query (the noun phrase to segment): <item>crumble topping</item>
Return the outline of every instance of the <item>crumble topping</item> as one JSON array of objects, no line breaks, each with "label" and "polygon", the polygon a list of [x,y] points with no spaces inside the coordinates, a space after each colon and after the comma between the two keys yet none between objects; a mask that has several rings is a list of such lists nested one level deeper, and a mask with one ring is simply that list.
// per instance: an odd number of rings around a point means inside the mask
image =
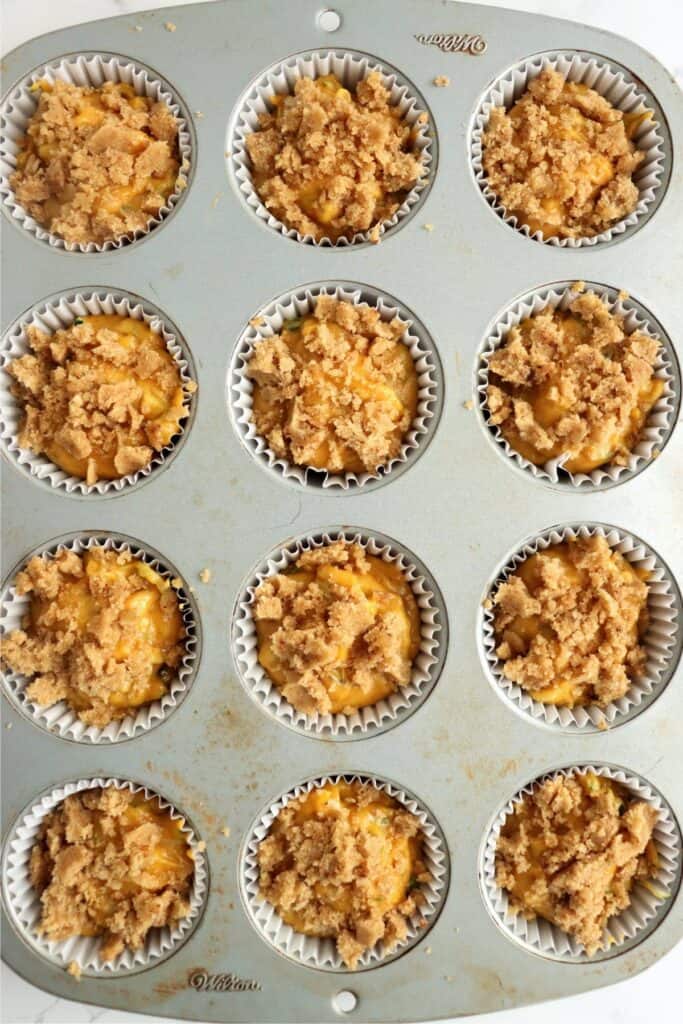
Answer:
[{"label": "crumble topping", "polygon": [[627,465],[649,413],[664,391],[666,383],[654,373],[661,342],[639,330],[626,334],[623,315],[612,312],[596,293],[588,291],[577,294],[566,311],[548,308],[512,327],[501,346],[490,356],[487,398],[490,425],[497,425],[512,448],[537,466],[564,455],[562,468],[571,473],[587,473],[604,464]]},{"label": "crumble topping", "polygon": [[261,115],[259,128],[245,139],[255,188],[267,209],[287,227],[318,240],[348,238],[379,226],[395,214],[424,171],[422,158],[415,146],[415,134],[394,106],[378,72],[372,72],[351,91],[345,89],[334,75],[298,79],[292,95],[275,95],[270,99],[272,110]]},{"label": "crumble topping", "polygon": [[603,706],[622,697],[645,666],[647,652],[641,642],[648,628],[648,602],[647,572],[634,568],[619,552],[610,548],[605,538],[600,535],[559,543],[528,557],[498,589],[492,600],[495,607],[494,624],[498,656],[504,663],[503,674],[541,702],[569,706],[595,704]]},{"label": "crumble topping", "polygon": [[390,322],[383,321],[377,308],[320,295],[312,315],[286,321],[280,333],[256,342],[246,372],[254,384],[252,415],[257,429],[277,456],[294,463],[332,472],[372,472],[399,455],[405,435],[416,416],[418,383],[412,354],[401,340],[407,326],[397,318]]},{"label": "crumble topping", "polygon": [[341,540],[301,554],[290,568],[264,581],[255,592],[253,610],[259,644],[259,662],[290,704],[303,713],[351,713],[357,708],[376,703],[410,681],[413,661],[420,647],[420,613],[409,585],[398,566],[365,553],[361,546]]},{"label": "crumble topping", "polygon": [[518,802],[502,828],[496,851],[496,878],[498,885],[508,891],[512,910],[528,918],[539,915],[573,936],[592,954],[609,941],[604,932],[609,919],[629,906],[633,884],[655,873],[658,856],[651,836],[658,816],[656,810],[645,802],[631,797],[627,790],[610,780],[591,773],[547,780]]},{"label": "crumble topping", "polygon": [[336,939],[337,949],[347,967],[354,969],[361,955],[381,941],[387,954],[408,935],[408,919],[422,903],[421,885],[432,878],[422,859],[422,839],[418,819],[385,793],[366,783],[329,783],[289,802],[280,812],[258,850],[261,895],[273,905],[284,921],[300,934]]},{"label": "crumble topping", "polygon": [[[31,883],[41,896],[42,912],[37,931],[51,941],[62,941],[74,936],[101,936],[100,958],[105,961],[114,960],[125,948],[135,951],[143,945],[150,929],[174,925],[190,912],[189,896],[194,870],[189,844],[182,832],[183,822],[160,808],[157,800],[108,786],[69,796],[43,820],[30,860]],[[78,978],[81,972],[69,966],[69,972]]]},{"label": "crumble topping", "polygon": [[182,421],[188,416],[187,400],[196,389],[194,381],[183,384],[178,365],[161,337],[143,321],[117,315],[94,315],[76,319],[71,325],[48,335],[33,325],[25,328],[31,352],[12,361],[6,369],[13,378],[13,393],[24,406],[19,438],[19,445],[46,456],[71,475],[84,479],[89,486],[101,479],[114,479],[135,473],[149,465],[155,453],[162,450],[180,431]]},{"label": "crumble topping", "polygon": [[124,718],[134,709],[164,696],[183,658],[185,631],[176,592],[151,566],[126,551],[120,553],[95,546],[82,555],[64,549],[51,558],[35,556],[15,579],[17,594],[30,596],[30,607],[22,627],[3,638],[2,658],[13,671],[32,680],[25,691],[28,699],[40,706],[49,706],[64,699],[87,725],[103,727],[113,720]]},{"label": "crumble topping", "polygon": [[514,216],[533,233],[539,230],[545,237],[576,238],[599,234],[630,214],[637,205],[639,192],[632,176],[646,155],[631,141],[639,125],[652,114],[646,111],[626,115],[595,91],[582,84],[565,81],[562,75],[551,68],[546,68],[529,85],[527,90],[509,111],[502,107],[494,107],[483,135],[483,165],[490,185],[509,215]]},{"label": "crumble topping", "polygon": [[10,183],[21,206],[43,227],[70,243],[101,243],[146,229],[176,188],[179,170],[178,122],[166,103],[137,95],[131,84],[107,82],[96,88],[76,86],[58,79],[53,83],[40,79],[31,89],[38,94],[38,106],[29,121]]}]

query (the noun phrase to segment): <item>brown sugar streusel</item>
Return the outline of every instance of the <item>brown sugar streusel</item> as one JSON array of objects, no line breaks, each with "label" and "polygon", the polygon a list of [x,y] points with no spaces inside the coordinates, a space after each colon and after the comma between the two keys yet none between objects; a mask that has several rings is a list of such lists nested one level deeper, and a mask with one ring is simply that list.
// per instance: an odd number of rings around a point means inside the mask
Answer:
[{"label": "brown sugar streusel", "polygon": [[490,186],[509,216],[513,216],[533,233],[539,231],[546,237],[575,238],[594,236],[608,229],[636,209],[639,192],[632,176],[645,157],[632,140],[639,125],[650,116],[648,110],[626,115],[594,90],[583,84],[568,81],[555,69],[545,68],[510,109],[494,107],[483,135],[483,166]]},{"label": "brown sugar streusel", "polygon": [[130,84],[107,82],[96,88],[78,86],[57,79],[53,84],[43,79],[31,86],[38,98],[38,107],[30,119],[20,146],[16,170],[9,180],[19,204],[44,228],[72,244],[103,243],[146,229],[182,182],[179,178],[178,120],[165,102],[138,95]]},{"label": "brown sugar streusel", "polygon": [[381,224],[393,216],[425,171],[414,130],[390,102],[390,95],[378,72],[372,72],[352,90],[346,89],[334,75],[298,79],[292,96],[276,95],[270,99],[271,110],[260,117],[259,128],[247,136],[246,142],[255,190],[270,212],[287,227],[318,240],[346,238],[375,229],[377,241]]}]

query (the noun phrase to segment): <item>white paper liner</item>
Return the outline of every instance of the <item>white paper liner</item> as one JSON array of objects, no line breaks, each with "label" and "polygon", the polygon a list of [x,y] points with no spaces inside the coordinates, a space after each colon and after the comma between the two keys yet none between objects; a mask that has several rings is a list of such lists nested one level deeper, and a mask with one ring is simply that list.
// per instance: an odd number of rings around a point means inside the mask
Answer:
[{"label": "white paper liner", "polygon": [[[278,952],[297,963],[324,970],[342,973],[353,973],[382,965],[398,957],[421,941],[436,921],[446,899],[450,874],[449,857],[445,839],[438,823],[430,811],[417,797],[388,781],[365,773],[345,772],[308,779],[291,788],[266,807],[251,827],[243,843],[239,869],[241,894],[248,917],[259,935]],[[259,890],[258,848],[281,810],[293,799],[312,790],[341,780],[369,784],[392,797],[419,819],[423,841],[423,858],[432,880],[419,886],[424,902],[410,919],[408,936],[388,953],[382,940],[362,955],[353,971],[344,965],[333,938],[316,938],[297,933],[282,920],[272,904],[261,897]]]},{"label": "white paper liner", "polygon": [[[428,697],[440,676],[447,650],[447,620],[442,597],[434,580],[411,552],[371,532],[352,528],[309,532],[276,548],[250,575],[236,601],[232,630],[236,664],[241,679],[247,691],[257,704],[283,724],[310,735],[336,740],[358,739],[374,735],[404,721]],[[411,588],[420,614],[420,648],[414,660],[410,682],[379,702],[356,710],[353,714],[329,713],[308,715],[295,709],[285,698],[258,662],[258,641],[252,610],[255,590],[265,580],[292,565],[303,552],[328,545],[338,538],[360,545],[368,554],[400,568]]]},{"label": "white paper liner", "polygon": [[[26,694],[30,679],[11,670],[3,662],[0,672],[3,689],[14,705],[38,727],[64,739],[85,743],[115,743],[128,740],[162,723],[184,700],[196,676],[201,652],[201,635],[198,611],[186,588],[175,589],[185,629],[184,654],[166,693],[163,697],[141,707],[121,719],[113,721],[103,727],[90,726],[83,722],[65,700],[47,707],[30,702]],[[23,619],[29,609],[30,601],[28,595],[18,596],[15,586],[15,577],[36,554],[51,560],[61,550],[69,550],[81,554],[98,547],[119,552],[128,551],[137,559],[145,562],[166,579],[180,578],[175,568],[152,549],[140,547],[133,539],[102,531],[90,536],[86,534],[49,542],[34,551],[15,568],[5,582],[0,597],[0,636],[5,636],[14,630],[22,628]]]},{"label": "white paper liner", "polygon": [[[15,467],[35,480],[67,494],[106,497],[145,482],[151,474],[167,464],[177,453],[189,432],[197,394],[188,392],[187,385],[197,378],[189,349],[177,330],[154,305],[129,293],[104,289],[97,291],[85,290],[67,293],[40,303],[17,319],[7,331],[0,347],[0,444]],[[70,475],[46,456],[21,447],[19,437],[23,414],[23,403],[12,394],[13,378],[5,371],[13,360],[31,352],[26,331],[27,326],[32,325],[49,334],[70,326],[77,317],[101,314],[110,315],[115,314],[143,321],[164,340],[167,350],[175,360],[184,390],[187,414],[181,422],[179,433],[162,450],[155,451],[149,464],[138,471],[113,480],[100,480],[89,486],[83,478]]]},{"label": "white paper liner", "polygon": [[[548,772],[520,788],[496,815],[488,829],[480,857],[479,873],[485,904],[495,922],[507,936],[531,953],[569,963],[590,963],[611,958],[626,951],[653,931],[665,917],[677,892],[681,870],[681,835],[671,808],[658,791],[643,778],[623,769],[606,765],[584,764]],[[510,909],[507,892],[497,885],[495,877],[495,853],[501,829],[516,803],[548,778],[564,777],[589,773],[609,778],[622,785],[636,798],[646,801],[658,811],[659,818],[652,833],[659,859],[659,866],[655,876],[648,880],[656,891],[662,893],[661,899],[638,881],[631,891],[631,903],[623,912],[610,918],[605,931],[605,948],[589,956],[581,943],[561,929],[540,917],[528,919]]]},{"label": "white paper liner", "polygon": [[599,524],[584,523],[550,528],[520,546],[508,560],[487,590],[486,597],[490,599],[501,584],[511,576],[522,562],[535,553],[571,539],[603,536],[610,548],[618,552],[631,564],[650,573],[647,581],[649,625],[642,642],[648,654],[643,674],[633,678],[625,696],[601,708],[594,704],[572,708],[539,702],[520,686],[504,676],[504,664],[496,653],[497,641],[494,629],[494,607],[479,607],[479,648],[485,671],[497,694],[515,710],[534,723],[574,732],[601,732],[606,728],[621,725],[649,706],[660,694],[673,676],[680,653],[679,622],[681,611],[681,597],[676,583],[669,570],[656,553],[636,536],[616,527]]},{"label": "white paper liner", "polygon": [[426,197],[436,163],[436,138],[431,134],[433,123],[431,116],[422,124],[417,123],[420,114],[429,112],[426,102],[412,83],[387,63],[356,51],[319,50],[292,56],[268,69],[248,89],[231,117],[225,147],[229,169],[234,177],[240,195],[246,204],[267,226],[288,238],[312,245],[335,247],[344,247],[371,242],[371,231],[359,232],[349,238],[343,237],[335,241],[327,237],[317,240],[285,225],[271,214],[261,200],[252,183],[250,162],[245,138],[259,127],[259,115],[269,110],[271,97],[276,94],[293,94],[295,82],[303,77],[316,78],[333,73],[347,89],[352,90],[373,71],[379,71],[390,94],[390,104],[398,108],[404,121],[415,130],[415,151],[422,154],[423,174],[392,217],[379,224],[380,238],[417,209],[418,204]]},{"label": "white paper liner", "polygon": [[[0,199],[10,217],[39,240],[55,248],[71,252],[92,253],[118,249],[148,234],[168,217],[186,189],[192,164],[192,142],[189,127],[189,115],[170,85],[154,71],[139,63],[104,53],[85,53],[55,60],[39,67],[27,75],[4,97],[0,111]],[[20,141],[24,137],[28,123],[38,104],[38,99],[30,90],[31,85],[41,79],[52,82],[58,79],[80,87],[100,87],[106,82],[120,82],[134,86],[136,94],[166,103],[178,121],[179,170],[176,188],[156,215],[150,218],[147,229],[136,231],[102,243],[71,243],[41,227],[17,202],[9,180],[15,170]]]},{"label": "white paper liner", "polygon": [[592,283],[586,285],[586,290],[598,295],[612,314],[623,315],[626,335],[638,330],[660,341],[660,347],[654,367],[654,376],[665,383],[664,391],[651,410],[641,430],[638,440],[625,465],[608,463],[587,473],[571,473],[563,467],[570,454],[564,454],[541,465],[536,465],[517,452],[505,438],[499,426],[490,424],[488,407],[489,363],[492,354],[503,345],[512,327],[548,308],[566,310],[579,293],[572,282],[561,282],[554,285],[541,287],[528,293],[509,307],[499,316],[487,336],[479,355],[476,377],[476,383],[479,411],[487,436],[492,440],[498,453],[509,459],[514,466],[538,480],[554,486],[572,487],[584,493],[612,486],[630,479],[651,463],[669,439],[676,422],[676,413],[680,403],[680,375],[673,347],[665,331],[649,311],[632,297],[620,298],[617,289]]},{"label": "white paper liner", "polygon": [[[474,118],[470,141],[470,156],[475,178],[486,200],[505,222],[528,237],[550,245],[568,248],[577,248],[604,243],[634,227],[652,212],[665,176],[664,172],[670,148],[666,124],[654,100],[625,68],[596,55],[572,51],[551,51],[520,61],[493,82],[479,102]],[[532,233],[527,225],[519,224],[517,218],[508,214],[489,184],[483,165],[483,136],[492,107],[503,106],[509,110],[527,89],[528,84],[547,67],[553,67],[570,82],[583,83],[608,100],[616,109],[629,113],[647,108],[656,115],[640,125],[632,139],[637,148],[647,154],[632,176],[639,191],[639,199],[633,212],[607,230],[593,236],[576,238],[544,237],[540,230]]]},{"label": "white paper liner", "polygon": [[[425,327],[395,299],[369,287],[354,288],[338,285],[314,284],[282,295],[253,317],[237,343],[230,365],[227,387],[227,398],[234,426],[243,445],[262,466],[282,478],[301,485],[350,493],[360,487],[369,488],[413,463],[426,448],[436,428],[443,393],[441,364],[433,342]],[[256,429],[252,416],[253,384],[247,375],[248,365],[256,345],[262,340],[280,332],[286,320],[311,315],[315,308],[316,298],[322,294],[357,304],[367,304],[377,309],[385,322],[397,318],[406,325],[402,341],[408,347],[413,358],[418,386],[416,415],[404,438],[399,454],[373,472],[356,472],[334,473],[297,465],[276,455]],[[254,321],[264,321],[255,327]]]},{"label": "white paper liner", "polygon": [[[93,778],[66,783],[40,798],[22,814],[7,836],[2,857],[4,899],[15,928],[34,951],[55,965],[65,967],[74,961],[86,976],[109,977],[158,963],[172,954],[189,938],[199,921],[208,895],[208,867],[206,857],[199,845],[199,840],[183,814],[156,792],[134,782],[115,778]],[[135,951],[126,949],[110,962],[100,959],[101,937],[74,936],[63,941],[50,941],[35,932],[41,916],[40,898],[30,880],[30,856],[44,818],[70,795],[94,788],[106,788],[110,786],[143,794],[148,798],[156,798],[161,809],[170,811],[171,818],[184,821],[182,830],[192,850],[195,868],[188,915],[173,926],[151,929],[142,947]]]}]

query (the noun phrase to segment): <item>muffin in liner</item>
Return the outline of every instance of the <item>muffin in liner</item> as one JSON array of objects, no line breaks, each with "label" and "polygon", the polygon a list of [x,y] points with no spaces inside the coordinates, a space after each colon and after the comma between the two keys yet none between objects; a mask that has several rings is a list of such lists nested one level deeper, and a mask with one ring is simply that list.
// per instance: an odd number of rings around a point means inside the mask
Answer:
[{"label": "muffin in liner", "polygon": [[[226,396],[233,424],[242,444],[262,467],[286,481],[335,493],[352,494],[359,488],[368,490],[394,478],[415,462],[430,442],[437,427],[443,402],[443,374],[439,357],[430,334],[422,323],[396,299],[378,289],[346,282],[337,284],[320,282],[280,295],[251,318],[235,347],[228,372]],[[262,340],[280,332],[286,320],[308,316],[314,312],[317,297],[322,294],[357,304],[367,304],[377,309],[385,323],[397,318],[406,325],[402,341],[412,354],[418,385],[416,415],[404,438],[398,455],[372,472],[357,473],[353,472],[335,473],[298,465],[277,456],[257,430],[252,417],[253,385],[247,374],[248,365],[256,345]]]},{"label": "muffin in liner", "polygon": [[[249,920],[262,939],[278,952],[297,963],[317,969],[341,973],[355,973],[389,963],[419,943],[436,921],[446,899],[450,875],[449,856],[445,838],[437,821],[425,804],[411,792],[387,780],[361,772],[345,772],[309,778],[294,786],[268,804],[258,816],[246,834],[240,853],[239,870],[240,893]],[[258,849],[280,811],[293,799],[330,783],[342,781],[368,784],[392,797],[418,818],[422,830],[424,861],[432,876],[430,882],[420,885],[424,903],[410,919],[408,936],[389,952],[385,952],[382,940],[362,955],[353,972],[344,965],[333,938],[312,937],[296,932],[282,920],[272,904],[265,900],[259,893]]]},{"label": "muffin in liner", "polygon": [[[188,589],[183,585],[175,589],[186,633],[184,640],[184,654],[167,692],[163,697],[132,711],[123,719],[114,720],[103,727],[90,726],[83,722],[65,700],[48,707],[36,705],[28,699],[25,692],[30,680],[1,664],[2,690],[15,707],[39,728],[61,738],[82,743],[117,743],[133,738],[161,724],[184,700],[197,674],[201,652],[201,629],[198,608]],[[167,580],[180,579],[179,573],[172,564],[152,548],[126,536],[105,531],[85,531],[75,534],[68,534],[40,546],[28,554],[9,574],[3,585],[0,597],[0,637],[20,628],[30,603],[28,595],[18,596],[15,586],[15,577],[35,555],[50,559],[64,549],[80,554],[97,547],[116,552],[128,551],[136,558],[145,562]]]},{"label": "muffin in liner", "polygon": [[[270,100],[273,95],[293,93],[295,83],[302,77],[316,78],[333,73],[346,89],[352,90],[373,71],[378,71],[390,95],[390,104],[398,108],[405,123],[413,129],[416,149],[422,154],[423,173],[393,216],[379,224],[379,237],[383,237],[416,211],[426,197],[433,180],[437,161],[437,143],[433,120],[426,102],[415,86],[394,67],[367,54],[350,50],[320,50],[294,55],[272,66],[250,85],[238,102],[229,122],[225,147],[228,170],[243,201],[265,225],[287,238],[313,245],[339,248],[372,243],[371,231],[358,232],[351,237],[315,239],[287,226],[273,216],[261,200],[253,185],[250,161],[246,145],[246,137],[259,128],[259,115],[270,110]],[[422,122],[418,120],[421,114],[429,115]]]},{"label": "muffin in liner", "polygon": [[[186,387],[196,380],[196,372],[190,351],[178,329],[156,306],[131,293],[117,290],[100,289],[96,290],[85,289],[51,296],[17,318],[7,331],[0,345],[0,446],[10,463],[21,472],[44,485],[73,496],[110,497],[142,484],[155,472],[168,465],[178,452],[189,432],[194,416],[197,396]],[[37,454],[20,445],[19,438],[24,405],[12,393],[13,381],[6,369],[12,361],[30,352],[26,330],[29,324],[49,334],[71,325],[76,318],[100,314],[111,315],[115,314],[143,321],[165,341],[168,352],[174,357],[185,393],[187,414],[183,420],[178,434],[161,451],[155,451],[149,464],[140,470],[112,480],[100,480],[89,486],[84,479],[69,474],[43,454]]]},{"label": "muffin in liner", "polygon": [[[239,676],[247,692],[260,707],[282,724],[313,737],[344,741],[365,738],[388,730],[408,718],[428,697],[440,677],[448,646],[448,622],[443,598],[434,579],[424,565],[409,551],[378,532],[352,528],[331,527],[326,530],[309,532],[277,546],[256,566],[242,586],[234,607],[232,625],[232,646]],[[294,563],[303,552],[325,546],[340,539],[360,545],[367,554],[399,567],[411,588],[420,614],[420,648],[414,660],[410,682],[379,702],[356,710],[353,714],[331,713],[309,715],[294,709],[258,662],[258,640],[253,615],[253,600],[256,589],[264,580],[285,570]]]},{"label": "muffin in liner", "polygon": [[[169,216],[183,195],[192,171],[192,140],[189,114],[184,104],[170,85],[153,70],[137,61],[133,62],[109,53],[84,53],[69,55],[40,66],[20,80],[4,97],[0,109],[0,202],[11,220],[38,239],[54,248],[70,252],[93,253],[119,249],[140,238],[145,237]],[[37,108],[37,98],[31,91],[31,85],[42,79],[52,82],[58,79],[80,87],[99,87],[107,82],[124,83],[134,87],[136,94],[166,103],[178,121],[179,171],[175,189],[156,216],[151,217],[146,230],[133,232],[105,242],[70,243],[38,224],[17,201],[9,180],[16,168],[17,155],[29,121]]]},{"label": "muffin in liner", "polygon": [[[2,881],[3,901],[13,926],[31,950],[55,966],[65,968],[75,961],[84,976],[106,978],[144,969],[173,955],[192,934],[201,919],[208,895],[209,883],[208,861],[196,832],[183,813],[159,794],[138,783],[119,778],[89,778],[63,784],[41,795],[24,810],[9,831],[5,840],[2,857]],[[51,941],[35,932],[41,916],[40,898],[30,880],[30,857],[43,819],[71,795],[95,788],[106,788],[111,786],[143,794],[147,798],[157,798],[160,809],[170,811],[172,819],[183,821],[182,831],[191,847],[195,868],[188,915],[173,926],[151,929],[142,947],[134,952],[127,948],[112,961],[103,961],[100,957],[101,937],[76,936],[60,941]]]},{"label": "muffin in liner", "polygon": [[[671,807],[655,787],[644,778],[623,768],[606,764],[581,764],[557,769],[531,780],[514,794],[495,815],[487,827],[479,857],[479,882],[486,908],[496,924],[506,936],[529,952],[550,959],[566,963],[587,964],[609,959],[631,949],[656,929],[668,912],[679,887],[681,874],[681,833]],[[498,838],[508,816],[521,798],[532,793],[541,783],[550,778],[566,777],[591,773],[611,779],[625,787],[635,798],[646,801],[657,810],[659,817],[653,832],[659,863],[655,877],[647,880],[648,885],[637,882],[631,891],[631,904],[609,920],[605,933],[605,948],[589,956],[581,943],[561,929],[540,917],[528,919],[510,909],[507,892],[496,884],[495,857]]]},{"label": "muffin in liner", "polygon": [[661,342],[654,369],[654,376],[664,382],[664,390],[647,417],[634,448],[630,453],[626,464],[607,463],[587,473],[570,473],[562,465],[570,455],[564,454],[538,466],[520,454],[505,438],[499,426],[490,424],[488,404],[489,362],[493,353],[503,345],[511,328],[528,318],[550,308],[565,311],[578,294],[575,282],[565,281],[531,290],[504,310],[489,329],[478,356],[475,373],[475,385],[479,417],[486,434],[498,453],[512,466],[533,478],[554,487],[573,488],[581,494],[612,487],[634,477],[656,459],[669,439],[675,426],[680,405],[681,387],[680,371],[673,346],[664,328],[649,311],[637,301],[614,288],[589,282],[584,288],[598,295],[612,314],[623,315],[625,332],[630,335],[637,330]]},{"label": "muffin in liner", "polygon": [[[475,179],[487,202],[506,223],[528,237],[550,245],[568,248],[595,246],[637,229],[652,213],[663,197],[671,170],[671,142],[666,121],[659,105],[640,80],[615,62],[585,51],[564,50],[541,53],[516,63],[490,84],[477,106],[470,134],[470,158]],[[593,236],[574,238],[546,237],[539,231],[532,233],[527,225],[519,224],[517,218],[508,213],[489,184],[483,165],[483,137],[492,107],[504,106],[508,111],[527,89],[529,83],[549,66],[562,74],[568,81],[585,84],[609,101],[613,107],[627,114],[647,108],[653,116],[639,125],[633,138],[636,147],[647,154],[632,177],[640,193],[636,207],[630,214],[607,230]]]},{"label": "muffin in liner", "polygon": [[[680,629],[681,595],[673,575],[657,553],[636,536],[616,527],[598,523],[580,523],[552,527],[524,542],[505,562],[487,588],[477,615],[478,648],[485,673],[498,696],[515,711],[535,724],[571,733],[594,733],[623,724],[644,710],[656,700],[672,677],[680,659],[682,638]],[[648,655],[643,674],[633,678],[625,696],[602,707],[595,705],[569,707],[542,703],[533,699],[529,693],[503,675],[504,664],[496,653],[497,641],[494,629],[494,607],[490,600],[500,585],[512,575],[520,564],[533,554],[567,540],[593,536],[603,536],[611,549],[617,551],[633,566],[649,571],[648,588],[649,627],[642,641]]]}]

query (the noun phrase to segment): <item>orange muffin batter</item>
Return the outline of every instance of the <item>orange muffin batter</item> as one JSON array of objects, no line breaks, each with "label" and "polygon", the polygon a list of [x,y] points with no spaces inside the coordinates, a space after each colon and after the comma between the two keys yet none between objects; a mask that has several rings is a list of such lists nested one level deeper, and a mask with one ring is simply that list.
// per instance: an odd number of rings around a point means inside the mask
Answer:
[{"label": "orange muffin batter", "polygon": [[487,392],[490,425],[497,425],[512,448],[537,466],[564,455],[562,468],[571,473],[587,473],[606,464],[626,465],[652,408],[664,392],[665,383],[653,372],[661,342],[638,330],[626,335],[623,316],[612,312],[593,291],[577,295],[566,312],[548,308],[511,328],[503,343],[489,358],[490,381]]},{"label": "orange muffin batter", "polygon": [[545,237],[576,238],[599,234],[623,219],[636,208],[639,192],[631,177],[645,156],[631,141],[640,123],[651,116],[647,111],[625,115],[595,91],[582,84],[566,81],[559,72],[547,67],[529,85],[527,90],[508,112],[502,107],[493,108],[483,138],[483,164],[490,186],[508,213],[533,232],[540,231]]},{"label": "orange muffin batter", "polygon": [[69,796],[43,820],[30,860],[31,883],[40,894],[42,912],[37,931],[51,941],[61,941],[76,936],[101,936],[100,956],[103,961],[113,960],[126,948],[135,951],[143,945],[150,929],[172,926],[190,913],[189,897],[194,870],[192,851],[182,830],[184,823],[160,808],[158,800],[110,786]]},{"label": "orange muffin batter", "polygon": [[555,544],[525,559],[494,595],[497,654],[503,662],[503,674],[540,702],[568,706],[609,703],[625,695],[634,677],[644,670],[647,654],[641,642],[648,625],[648,572],[633,567],[618,551],[611,549],[602,535]]},{"label": "orange muffin batter", "polygon": [[519,800],[503,826],[496,850],[496,880],[509,894],[511,908],[529,919],[540,915],[580,941],[590,955],[610,941],[605,932],[609,919],[629,906],[634,881],[646,879],[657,870],[657,852],[651,835],[658,815],[653,807],[630,796],[627,790],[611,780],[590,772],[547,780]]},{"label": "orange muffin batter", "polygon": [[402,442],[416,415],[418,383],[413,358],[407,345],[401,341],[407,327],[396,318],[388,324],[373,307],[319,295],[311,316],[286,321],[280,333],[256,342],[246,373],[254,383],[252,414],[256,428],[277,456],[298,464],[332,472],[373,472],[400,454]]},{"label": "orange muffin batter", "polygon": [[19,445],[46,456],[71,475],[84,479],[89,486],[101,479],[116,479],[143,469],[181,431],[181,424],[188,414],[187,401],[196,388],[194,381],[183,384],[178,366],[163,339],[143,321],[119,315],[92,315],[77,319],[69,326],[48,335],[32,325],[26,327],[31,353],[13,360],[6,369],[14,379],[13,391],[25,409],[19,437]]},{"label": "orange muffin batter", "polygon": [[280,812],[258,850],[261,895],[272,904],[285,922],[298,932],[310,936],[335,938],[338,950],[346,966],[353,969],[364,953],[382,939],[386,953],[408,935],[408,919],[422,901],[418,886],[432,878],[422,860],[422,843],[419,820],[390,796],[370,785],[342,781],[329,783],[289,802]]},{"label": "orange muffin batter", "polygon": [[85,723],[101,727],[126,716],[131,710],[163,697],[183,658],[185,632],[177,595],[169,583],[150,566],[127,552],[118,553],[94,546],[83,555],[63,549],[52,559],[35,556],[15,580],[18,595],[30,595],[30,608],[22,629],[13,631],[2,642],[2,658],[13,671],[32,679],[26,690],[27,698],[40,706],[48,706],[64,699]]},{"label": "orange muffin batter", "polygon": [[259,662],[290,704],[303,713],[352,713],[355,709],[377,703],[410,681],[412,664],[420,645],[420,618],[415,598],[400,568],[368,554],[359,545],[338,541],[302,554],[290,568],[262,582],[254,597],[254,614],[259,644]]},{"label": "orange muffin batter", "polygon": [[53,83],[40,79],[31,89],[39,96],[37,109],[30,119],[10,182],[19,203],[40,225],[70,243],[103,243],[147,228],[179,185],[178,122],[166,103],[137,95],[132,85],[108,82],[97,88],[80,87],[58,80]]},{"label": "orange muffin batter", "polygon": [[298,79],[292,96],[276,95],[271,98],[271,111],[260,116],[260,127],[245,139],[251,163],[253,185],[268,210],[287,227],[318,240],[325,238],[335,240],[372,229],[373,241],[379,240],[379,225],[392,217],[423,172],[422,158],[415,144],[415,131],[403,121],[397,108],[390,105],[389,94],[378,72],[372,72],[350,93],[334,75]]}]

